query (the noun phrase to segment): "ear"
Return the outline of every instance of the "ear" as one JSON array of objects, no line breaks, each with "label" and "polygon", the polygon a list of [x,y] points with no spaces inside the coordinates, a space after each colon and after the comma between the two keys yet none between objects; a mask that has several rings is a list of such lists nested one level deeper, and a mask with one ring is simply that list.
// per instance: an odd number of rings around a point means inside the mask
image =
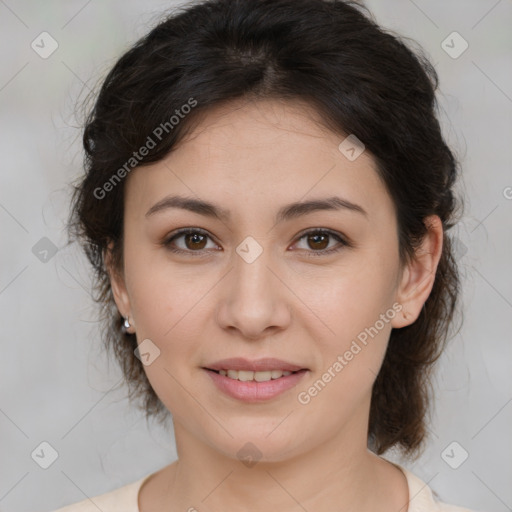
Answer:
[{"label": "ear", "polygon": [[110,240],[103,254],[106,269],[109,276],[112,291],[115,302],[119,311],[124,318],[128,317],[131,325],[127,330],[127,332],[132,333],[134,332],[134,323],[133,319],[130,315],[131,311],[131,307],[129,297],[122,272],[117,269],[113,262],[113,258],[112,251],[114,243]]},{"label": "ear", "polygon": [[396,296],[396,301],[403,306],[402,315],[396,315],[391,322],[393,328],[400,328],[412,324],[418,317],[433,288],[437,267],[441,258],[443,243],[443,229],[441,220],[436,214],[425,218],[424,222],[428,229],[421,246],[417,248],[414,258],[403,270]]}]

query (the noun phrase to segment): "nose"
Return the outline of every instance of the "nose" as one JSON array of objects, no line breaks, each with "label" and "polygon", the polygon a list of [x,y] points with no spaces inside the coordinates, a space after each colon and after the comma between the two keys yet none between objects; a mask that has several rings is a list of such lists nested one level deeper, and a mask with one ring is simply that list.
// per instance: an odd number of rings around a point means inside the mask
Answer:
[{"label": "nose", "polygon": [[233,267],[224,280],[222,288],[222,293],[217,312],[217,320],[223,329],[239,331],[241,337],[253,340],[260,339],[270,334],[284,329],[289,325],[291,316],[288,300],[290,293],[270,261],[270,250],[264,249],[257,259],[249,263],[237,254],[235,254]]}]

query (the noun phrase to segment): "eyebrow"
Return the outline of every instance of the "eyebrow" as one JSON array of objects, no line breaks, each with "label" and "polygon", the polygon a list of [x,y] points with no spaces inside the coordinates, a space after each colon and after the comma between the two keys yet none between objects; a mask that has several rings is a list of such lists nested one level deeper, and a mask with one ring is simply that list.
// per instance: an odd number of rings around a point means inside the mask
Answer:
[{"label": "eyebrow", "polygon": [[[285,221],[318,211],[331,210],[346,210],[362,214],[367,218],[368,214],[364,208],[359,205],[342,198],[335,196],[319,199],[302,202],[291,203],[282,207],[278,212],[276,216],[276,223]],[[178,208],[190,211],[201,215],[218,219],[225,222],[229,221],[231,217],[230,211],[207,201],[175,195],[171,195],[164,198],[155,204],[146,212],[145,217],[147,218],[157,213],[170,208]]]}]

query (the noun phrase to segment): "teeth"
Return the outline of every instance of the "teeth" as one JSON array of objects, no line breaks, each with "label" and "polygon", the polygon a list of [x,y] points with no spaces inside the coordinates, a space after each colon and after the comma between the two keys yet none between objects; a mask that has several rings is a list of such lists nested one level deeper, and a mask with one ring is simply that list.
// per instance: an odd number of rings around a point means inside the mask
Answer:
[{"label": "teeth", "polygon": [[244,382],[250,381],[263,382],[269,381],[273,379],[277,379],[283,376],[288,376],[293,372],[280,370],[262,371],[256,371],[258,372],[250,371],[224,370],[220,370],[218,374],[237,380]]}]

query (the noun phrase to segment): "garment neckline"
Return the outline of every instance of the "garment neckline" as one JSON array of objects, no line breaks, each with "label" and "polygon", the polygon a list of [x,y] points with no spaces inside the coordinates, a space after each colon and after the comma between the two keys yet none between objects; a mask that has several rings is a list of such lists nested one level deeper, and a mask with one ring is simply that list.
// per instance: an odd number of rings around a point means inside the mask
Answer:
[{"label": "garment neckline", "polygon": [[[400,512],[420,512],[423,510],[430,510],[429,506],[433,506],[434,502],[431,490],[427,483],[426,483],[414,474],[402,466],[386,459],[385,460],[399,469],[404,475],[406,479],[408,488],[408,499],[407,508],[401,510]],[[135,512],[140,512],[139,502],[140,492],[144,484],[159,471],[156,471],[145,476],[136,481],[132,484],[134,488],[135,508]]]},{"label": "garment neckline", "polygon": [[159,470],[142,477],[134,483],[135,491],[135,511],[137,512],[141,512],[140,509],[139,502],[140,504],[139,498],[140,500],[140,493],[143,486],[151,477],[157,474]]}]

